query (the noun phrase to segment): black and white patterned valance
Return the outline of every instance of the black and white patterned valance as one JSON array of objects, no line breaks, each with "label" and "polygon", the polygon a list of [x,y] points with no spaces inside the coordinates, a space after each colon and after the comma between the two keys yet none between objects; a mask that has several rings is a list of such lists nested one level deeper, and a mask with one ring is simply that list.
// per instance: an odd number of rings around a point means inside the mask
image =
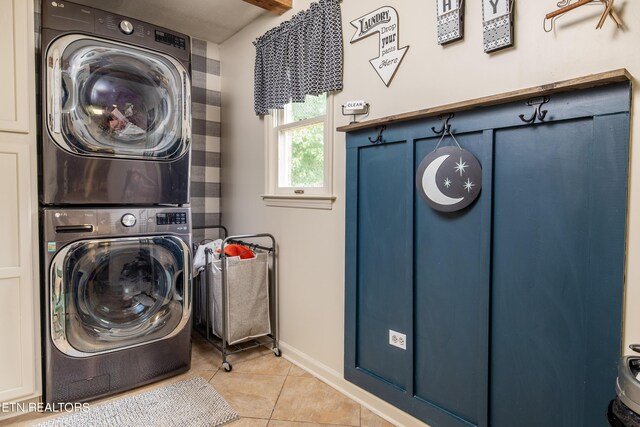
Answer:
[{"label": "black and white patterned valance", "polygon": [[253,43],[256,47],[254,101],[254,108],[257,115],[267,114],[269,110],[282,108],[289,102],[303,102],[306,95],[316,95],[329,91],[341,90],[343,85],[343,46],[341,16],[339,0],[321,0],[311,4],[309,9],[298,13],[293,18],[270,30]]}]

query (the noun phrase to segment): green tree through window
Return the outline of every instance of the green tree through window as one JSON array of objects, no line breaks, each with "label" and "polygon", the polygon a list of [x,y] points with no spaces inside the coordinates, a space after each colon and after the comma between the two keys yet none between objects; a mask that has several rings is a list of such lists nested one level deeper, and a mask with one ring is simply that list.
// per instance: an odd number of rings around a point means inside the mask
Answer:
[{"label": "green tree through window", "polygon": [[291,186],[296,187],[322,187],[324,180],[324,140],[323,123],[298,129],[295,133],[295,137],[291,147]]},{"label": "green tree through window", "polygon": [[[273,110],[265,124],[267,142],[266,149],[267,162],[266,167],[266,196],[267,204],[272,206],[303,207],[307,208],[321,205],[323,209],[330,208],[334,198],[332,194],[332,155],[333,151],[332,126],[333,99],[331,94],[324,94],[306,96],[304,102],[287,104],[283,109]],[[287,202],[273,202],[279,196]]]},{"label": "green tree through window", "polygon": [[[324,183],[325,157],[324,136],[324,123],[320,122],[287,129],[282,132],[280,142],[280,148],[286,154],[280,158],[280,167],[285,173],[280,175],[280,186],[287,187],[323,187]],[[285,108],[283,120],[283,124],[291,124],[326,115],[326,93],[316,96],[307,96],[304,103],[292,103]]]}]

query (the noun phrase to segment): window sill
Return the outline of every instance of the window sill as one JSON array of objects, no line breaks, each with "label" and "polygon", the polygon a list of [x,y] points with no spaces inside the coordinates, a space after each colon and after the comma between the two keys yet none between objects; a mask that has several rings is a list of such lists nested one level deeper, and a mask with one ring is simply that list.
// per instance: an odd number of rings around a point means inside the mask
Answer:
[{"label": "window sill", "polygon": [[262,196],[265,206],[297,208],[331,210],[336,197],[334,196],[323,196],[301,195],[264,195]]}]

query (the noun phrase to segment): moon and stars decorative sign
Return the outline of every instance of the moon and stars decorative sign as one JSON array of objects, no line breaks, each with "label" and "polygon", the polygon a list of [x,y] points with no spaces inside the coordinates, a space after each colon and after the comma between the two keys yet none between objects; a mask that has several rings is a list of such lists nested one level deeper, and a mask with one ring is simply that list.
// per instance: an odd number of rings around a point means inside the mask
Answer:
[{"label": "moon and stars decorative sign", "polygon": [[443,45],[462,39],[464,36],[464,25],[463,21],[464,9],[464,0],[436,0],[437,4],[437,40],[438,44]]},{"label": "moon and stars decorative sign", "polygon": [[353,43],[358,41],[375,33],[379,33],[379,56],[369,61],[386,86],[388,87],[396,72],[409,47],[407,46],[400,48],[399,41],[398,12],[392,7],[388,6],[384,6],[350,22],[351,25],[357,29],[350,42]]},{"label": "moon and stars decorative sign", "polygon": [[485,54],[513,46],[514,41],[513,34],[513,13],[515,0],[482,0],[483,12],[483,42]]},{"label": "moon and stars decorative sign", "polygon": [[467,207],[479,196],[482,185],[482,168],[476,157],[468,151],[458,147],[451,146],[436,149],[425,157],[419,165],[416,177],[416,187],[421,197],[435,210],[442,212],[453,212],[461,210]]}]

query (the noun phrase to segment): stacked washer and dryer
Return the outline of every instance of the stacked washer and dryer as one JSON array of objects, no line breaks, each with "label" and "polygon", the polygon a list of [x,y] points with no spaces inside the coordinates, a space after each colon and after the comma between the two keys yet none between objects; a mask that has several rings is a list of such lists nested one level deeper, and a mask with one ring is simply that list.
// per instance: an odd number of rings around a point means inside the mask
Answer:
[{"label": "stacked washer and dryer", "polygon": [[191,218],[189,204],[191,117],[190,110],[190,42],[188,37],[150,24],[70,2],[46,0],[42,9],[42,126],[39,160],[41,218],[43,302],[44,399],[47,403],[83,401],[125,390],[188,370],[190,366],[191,264]]}]

